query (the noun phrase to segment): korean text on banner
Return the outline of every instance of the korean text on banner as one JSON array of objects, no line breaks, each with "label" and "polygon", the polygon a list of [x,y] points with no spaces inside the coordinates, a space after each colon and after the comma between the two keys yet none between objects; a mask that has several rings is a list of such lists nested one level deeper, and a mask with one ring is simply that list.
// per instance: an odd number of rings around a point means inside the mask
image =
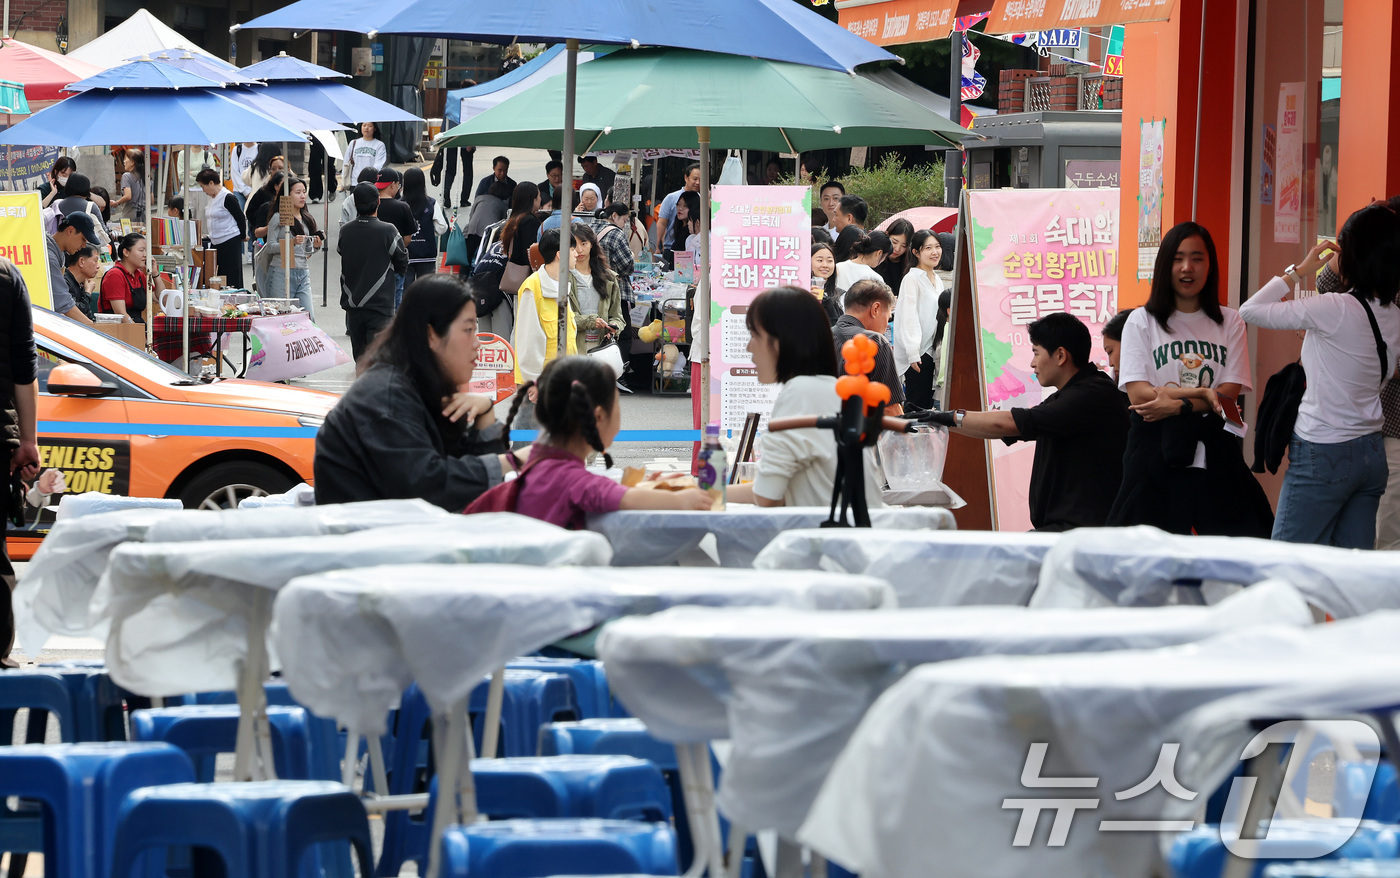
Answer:
[{"label": "korean text on banner", "polygon": [[811,212],[811,189],[800,186],[715,186],[711,198],[710,286],[712,299],[710,319],[711,411],[718,413],[721,430],[742,430],[747,413],[758,412],[765,426],[779,385],[760,385],[748,349],[749,333],[746,327],[747,306],[761,291],[786,284],[805,289],[810,286]]},{"label": "korean text on banner", "polygon": [[62,155],[58,147],[32,146],[7,146],[0,150],[0,189],[15,191],[35,189],[45,180],[54,163]]},{"label": "korean text on banner", "polygon": [[1178,0],[995,0],[987,28],[987,33],[1017,33],[1057,28],[1084,27],[1098,27],[1135,22],[1169,20]]},{"label": "korean text on banner", "polygon": [[0,194],[0,255],[8,259],[18,267],[25,281],[32,304],[47,308],[52,308],[45,237],[41,213],[41,200],[37,191]]},{"label": "korean text on banner", "polygon": [[1156,254],[1161,244],[1163,219],[1165,120],[1141,121],[1138,198],[1138,260],[1137,279],[1146,280],[1152,278]]},{"label": "korean text on banner", "polygon": [[305,376],[352,361],[326,332],[312,323],[309,315],[303,312],[284,316],[254,318],[249,333],[250,344],[247,378],[265,381],[276,381]]},{"label": "korean text on banner", "polygon": [[957,0],[882,0],[878,3],[867,0],[837,0],[838,18],[839,24],[851,32],[881,46],[921,42],[946,38],[953,30]]},{"label": "korean text on banner", "polygon": [[[1119,251],[1119,189],[1096,189],[968,191],[979,358],[983,371],[983,404],[988,409],[1032,408],[1054,391],[1040,386],[1030,368],[1032,352],[1027,326],[1052,312],[1068,312],[1088,325],[1093,342],[1091,358],[1103,367],[1107,359],[1102,346],[1102,327],[1117,311],[1117,282]],[[1035,447],[1029,443],[992,443],[993,523],[997,530],[1022,531],[1030,529],[1028,492]]]},{"label": "korean text on banner", "polygon": [[488,396],[500,403],[514,395],[515,386],[514,374],[515,364],[515,354],[513,348],[506,339],[491,333],[478,333],[478,354],[470,385],[471,392]]},{"label": "korean text on banner", "polygon": [[1301,239],[1301,226],[1303,146],[1302,127],[1303,83],[1282,83],[1279,88],[1275,176],[1276,182],[1274,217],[1274,239],[1276,243],[1299,243]]}]

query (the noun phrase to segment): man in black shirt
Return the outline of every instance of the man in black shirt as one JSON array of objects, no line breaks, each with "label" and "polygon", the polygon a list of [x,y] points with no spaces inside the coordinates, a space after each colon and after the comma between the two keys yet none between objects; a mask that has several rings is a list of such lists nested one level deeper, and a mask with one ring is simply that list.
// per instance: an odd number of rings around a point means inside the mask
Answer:
[{"label": "man in black shirt", "polygon": [[[33,332],[31,307],[25,283],[18,269],[8,260],[0,256],[0,450],[4,463],[0,471],[6,474],[5,519],[9,519],[10,507],[9,479],[18,471],[22,479],[32,480],[38,474],[39,454],[37,439],[37,356]],[[9,658],[15,634],[11,594],[16,579],[4,542],[0,539],[0,634],[0,667],[13,668],[18,665]]]},{"label": "man in black shirt", "polygon": [[64,275],[66,286],[78,309],[91,320],[92,317],[91,295],[85,288],[85,284],[98,276],[101,272],[101,265],[96,248],[85,243],[76,251],[66,256],[66,268]]},{"label": "man in black shirt", "polygon": [[872,280],[863,280],[855,283],[846,293],[844,313],[832,327],[839,363],[843,344],[858,334],[865,334],[877,343],[875,366],[869,376],[871,381],[883,383],[891,391],[891,401],[886,407],[886,413],[895,416],[903,414],[904,394],[900,377],[896,369],[891,344],[885,336],[896,298],[885,283]]},{"label": "man in black shirt", "polygon": [[836,261],[841,262],[849,259],[851,246],[865,232],[864,227],[868,214],[868,205],[863,198],[853,195],[843,195],[839,202],[837,217],[832,222],[837,233],[833,246]]},{"label": "man in black shirt", "polygon": [[479,196],[486,193],[494,180],[502,180],[508,184],[513,192],[517,182],[508,176],[510,161],[506,156],[497,156],[492,161],[493,172],[492,176],[483,178],[478,184],[473,197]]},{"label": "man in black shirt", "polygon": [[356,185],[351,195],[358,215],[356,219],[342,227],[338,241],[338,251],[341,257],[341,304],[346,313],[346,325],[352,348],[352,356],[358,361],[375,336],[392,318],[394,311],[394,276],[406,272],[408,264],[407,248],[398,229],[376,218],[376,213],[383,205],[375,186],[365,182]]},{"label": "man in black shirt", "polygon": [[580,184],[593,183],[598,186],[602,194],[601,201],[604,205],[611,202],[612,192],[616,176],[616,171],[601,165],[596,155],[585,155],[580,160],[583,173]]},{"label": "man in black shirt", "polygon": [[[379,173],[377,185],[379,192],[380,204],[377,216],[382,221],[393,225],[402,235],[405,248],[409,246],[411,239],[417,230],[418,224],[409,205],[397,197],[402,187],[403,178],[400,172],[386,165]],[[394,305],[395,312],[401,302],[405,284],[405,272],[401,271],[396,273]]]},{"label": "man in black shirt", "polygon": [[921,419],[943,425],[974,438],[1037,442],[1029,491],[1030,517],[1035,530],[1063,531],[1078,527],[1104,525],[1122,480],[1122,464],[1129,424],[1126,399],[1111,379],[1089,361],[1091,340],[1087,327],[1072,315],[1057,311],[1028,326],[1033,349],[1032,366],[1040,385],[1057,389],[1053,395],[1034,408],[984,412],[934,412]]}]

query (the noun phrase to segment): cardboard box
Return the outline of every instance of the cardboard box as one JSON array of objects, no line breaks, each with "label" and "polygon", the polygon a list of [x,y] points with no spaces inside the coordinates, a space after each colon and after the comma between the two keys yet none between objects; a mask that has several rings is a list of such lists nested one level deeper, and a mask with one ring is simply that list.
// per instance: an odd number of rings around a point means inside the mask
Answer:
[{"label": "cardboard box", "polygon": [[138,323],[112,323],[108,324],[94,324],[94,328],[133,347],[144,351],[146,347],[146,325]]}]

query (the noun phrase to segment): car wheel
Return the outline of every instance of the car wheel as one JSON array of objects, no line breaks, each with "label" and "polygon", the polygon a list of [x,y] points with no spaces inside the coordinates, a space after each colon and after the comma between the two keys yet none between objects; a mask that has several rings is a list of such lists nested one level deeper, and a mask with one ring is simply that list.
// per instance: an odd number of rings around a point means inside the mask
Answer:
[{"label": "car wheel", "polygon": [[186,508],[211,510],[236,509],[243,498],[286,492],[296,483],[282,473],[264,464],[241,461],[232,461],[218,464],[204,471],[191,480],[180,493],[179,498]]}]

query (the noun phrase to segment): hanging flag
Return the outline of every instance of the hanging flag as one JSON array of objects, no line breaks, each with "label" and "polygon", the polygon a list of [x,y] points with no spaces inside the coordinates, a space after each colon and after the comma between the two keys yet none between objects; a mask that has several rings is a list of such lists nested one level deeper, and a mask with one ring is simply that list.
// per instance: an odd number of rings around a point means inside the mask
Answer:
[{"label": "hanging flag", "polygon": [[963,38],[962,46],[961,100],[966,101],[976,99],[984,93],[986,82],[985,77],[975,71],[976,62],[980,56],[980,51],[970,39]]},{"label": "hanging flag", "polygon": [[960,124],[965,128],[972,129],[976,118],[978,118],[978,114],[972,111],[967,104],[960,104],[960,111],[961,115]]},{"label": "hanging flag", "polygon": [[989,17],[990,12],[984,12],[976,14],[958,17],[956,19],[954,27],[955,31],[965,32],[971,30],[975,25]]},{"label": "hanging flag", "polygon": [[1104,65],[1105,74],[1109,76],[1123,77],[1123,51],[1125,30],[1121,25],[1115,25],[1111,28]]}]

